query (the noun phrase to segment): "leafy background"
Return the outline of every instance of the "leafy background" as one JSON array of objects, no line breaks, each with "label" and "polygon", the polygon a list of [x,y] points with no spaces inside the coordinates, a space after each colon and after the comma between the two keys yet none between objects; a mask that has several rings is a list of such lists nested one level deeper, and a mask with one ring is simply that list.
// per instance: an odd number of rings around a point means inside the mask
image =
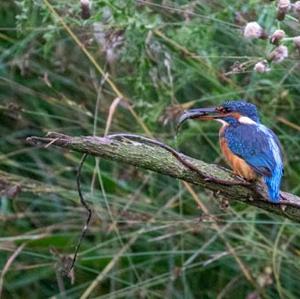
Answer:
[{"label": "leafy background", "polygon": [[[181,110],[188,107],[215,105],[229,99],[247,99],[258,106],[263,122],[277,133],[283,145],[285,156],[285,173],[282,189],[300,195],[300,102],[299,54],[290,39],[285,41],[290,51],[289,58],[280,64],[272,65],[270,73],[260,74],[253,71],[254,64],[268,55],[274,47],[264,40],[249,41],[243,38],[242,29],[247,21],[258,21],[268,33],[282,27],[290,38],[299,35],[299,23],[296,15],[288,15],[283,22],[277,22],[275,3],[270,1],[150,1],[95,0],[92,4],[90,19],[82,20],[79,1],[22,0],[18,1],[1,1],[0,8],[0,150],[0,168],[6,176],[17,175],[18,188],[1,193],[0,256],[0,290],[3,298],[81,298],[160,298],[299,298],[300,253],[298,224],[245,205],[233,203],[228,206],[209,192],[198,187],[192,189],[173,179],[117,163],[89,157],[84,167],[82,181],[85,196],[94,212],[92,223],[82,245],[74,272],[67,278],[60,273],[64,264],[72,255],[85,218],[85,210],[81,207],[76,190],[75,177],[80,158],[78,154],[53,148],[32,148],[25,143],[26,136],[43,135],[50,130],[72,135],[102,135],[108,132],[130,132],[154,137],[198,159],[224,165],[218,146],[218,126],[213,123],[190,122],[175,139],[174,119]],[[107,121],[110,110],[112,118],[111,124]],[[106,72],[112,74],[107,82]]]}]

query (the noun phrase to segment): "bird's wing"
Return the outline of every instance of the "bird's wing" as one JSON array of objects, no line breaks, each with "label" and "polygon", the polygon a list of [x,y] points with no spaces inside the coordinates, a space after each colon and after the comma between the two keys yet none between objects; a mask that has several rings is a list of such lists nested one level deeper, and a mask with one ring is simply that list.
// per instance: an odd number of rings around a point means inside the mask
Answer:
[{"label": "bird's wing", "polygon": [[261,124],[255,125],[240,125],[236,127],[228,127],[225,131],[225,136],[228,146],[233,153],[244,160],[259,174],[265,176],[271,176],[274,169],[278,166],[282,167],[282,153],[279,141],[276,135],[269,129]]}]

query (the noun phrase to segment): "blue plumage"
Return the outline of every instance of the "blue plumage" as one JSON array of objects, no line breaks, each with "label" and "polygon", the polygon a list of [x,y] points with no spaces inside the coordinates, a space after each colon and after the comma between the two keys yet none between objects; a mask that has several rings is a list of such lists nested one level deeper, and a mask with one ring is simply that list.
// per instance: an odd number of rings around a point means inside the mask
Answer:
[{"label": "blue plumage", "polygon": [[180,117],[179,124],[181,124],[188,119],[194,119],[207,120],[214,119],[223,124],[220,133],[220,142],[223,153],[227,161],[236,174],[243,176],[246,179],[251,180],[258,175],[262,177],[267,187],[269,197],[272,202],[278,202],[280,199],[280,186],[283,173],[283,159],[281,147],[277,136],[269,129],[261,124],[257,109],[255,105],[242,100],[237,101],[228,101],[217,107],[192,109],[187,111]]},{"label": "blue plumage", "polygon": [[283,173],[283,161],[281,148],[277,136],[269,129],[261,124],[241,124],[237,122],[227,127],[224,132],[224,136],[227,140],[228,146],[233,153],[247,162],[253,169],[256,173],[262,176],[267,186],[270,199],[274,202],[278,202],[279,198],[280,184]]},{"label": "blue plumage", "polygon": [[260,123],[260,120],[258,112],[256,107],[254,104],[247,102],[243,100],[238,100],[240,101],[228,101],[223,104],[222,107],[223,108],[230,110],[232,112],[236,112],[248,117],[257,123]]}]

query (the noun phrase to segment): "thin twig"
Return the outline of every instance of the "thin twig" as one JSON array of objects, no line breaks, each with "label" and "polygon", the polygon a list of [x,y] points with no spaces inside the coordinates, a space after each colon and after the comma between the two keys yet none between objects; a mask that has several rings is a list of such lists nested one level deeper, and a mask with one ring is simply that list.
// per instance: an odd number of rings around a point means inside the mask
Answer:
[{"label": "thin twig", "polygon": [[283,123],[288,126],[298,131],[300,131],[300,126],[296,124],[295,124],[288,120],[280,116],[276,117],[276,119],[282,123]]},{"label": "thin twig", "polygon": [[80,201],[83,206],[87,211],[87,218],[84,226],[83,226],[81,234],[75,249],[75,251],[72,262],[69,269],[68,270],[68,275],[70,272],[73,268],[76,261],[76,260],[81,243],[85,235],[89,225],[91,219],[92,213],[92,211],[86,202],[84,198],[81,190],[81,186],[80,182],[81,174],[82,167],[88,155],[88,154],[84,153],[82,157],[79,166],[77,173],[76,180],[77,184],[77,188],[80,200]]},{"label": "thin twig", "polygon": [[0,299],[2,295],[3,287],[4,277],[7,272],[9,268],[13,262],[23,249],[25,247],[26,243],[24,243],[18,247],[15,251],[8,259],[1,272],[0,281]]}]

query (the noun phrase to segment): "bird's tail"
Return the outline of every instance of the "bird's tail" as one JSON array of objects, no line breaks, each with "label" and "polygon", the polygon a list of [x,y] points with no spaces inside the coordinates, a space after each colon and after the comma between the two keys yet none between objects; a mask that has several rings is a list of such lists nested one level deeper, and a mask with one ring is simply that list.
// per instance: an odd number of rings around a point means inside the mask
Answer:
[{"label": "bird's tail", "polygon": [[264,180],[268,190],[268,194],[271,201],[275,203],[279,202],[280,198],[280,188],[281,178],[283,173],[281,168],[275,170],[272,176],[268,177],[264,177]]}]

